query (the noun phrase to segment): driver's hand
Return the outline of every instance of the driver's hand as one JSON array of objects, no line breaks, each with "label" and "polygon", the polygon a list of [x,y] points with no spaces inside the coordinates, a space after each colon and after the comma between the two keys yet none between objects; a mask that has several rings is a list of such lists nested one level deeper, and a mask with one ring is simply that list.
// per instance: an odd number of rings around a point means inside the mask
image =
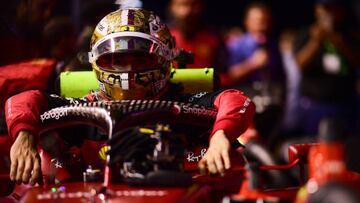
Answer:
[{"label": "driver's hand", "polygon": [[35,137],[30,133],[26,131],[20,131],[20,132],[14,143],[11,148],[10,153],[11,164],[10,175],[10,179],[17,182],[19,184],[21,183],[28,184],[30,180],[31,186],[38,182],[41,183],[42,174],[41,171],[40,157],[37,151],[36,146]]},{"label": "driver's hand", "polygon": [[210,140],[209,148],[208,149],[203,158],[200,160],[199,165],[200,171],[206,171],[206,168],[210,173],[214,174],[218,173],[223,174],[225,170],[225,169],[229,169],[231,165],[230,164],[229,152],[231,148],[231,147],[230,143],[226,136],[224,131],[223,130],[219,130],[214,133],[214,134]]}]

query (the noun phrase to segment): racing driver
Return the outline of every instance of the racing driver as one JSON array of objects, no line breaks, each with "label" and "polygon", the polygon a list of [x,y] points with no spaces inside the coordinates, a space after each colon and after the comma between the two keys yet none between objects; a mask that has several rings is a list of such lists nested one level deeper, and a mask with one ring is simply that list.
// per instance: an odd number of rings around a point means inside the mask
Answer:
[{"label": "racing driver", "polygon": [[[32,90],[20,93],[9,98],[6,103],[6,117],[9,133],[15,140],[10,151],[11,164],[10,179],[19,183],[34,184],[40,181],[41,175],[40,157],[36,149],[38,134],[40,126],[40,115],[51,108],[84,102],[138,99],[152,99],[181,100],[181,96],[177,92],[172,84],[168,81],[170,76],[170,66],[176,55],[175,41],[165,24],[152,12],[136,8],[128,8],[115,11],[107,15],[98,23],[91,40],[89,59],[91,63],[99,84],[99,90],[79,99],[65,98],[54,95],[47,95],[37,90]],[[229,151],[231,147],[230,143],[245,131],[250,124],[255,111],[255,107],[251,100],[240,91],[235,89],[228,89],[212,93],[201,93],[188,97],[184,101],[196,103],[212,108],[216,108],[218,112],[215,121],[210,138],[208,150],[199,163],[200,169],[206,169],[211,173],[221,173],[230,168]]]}]

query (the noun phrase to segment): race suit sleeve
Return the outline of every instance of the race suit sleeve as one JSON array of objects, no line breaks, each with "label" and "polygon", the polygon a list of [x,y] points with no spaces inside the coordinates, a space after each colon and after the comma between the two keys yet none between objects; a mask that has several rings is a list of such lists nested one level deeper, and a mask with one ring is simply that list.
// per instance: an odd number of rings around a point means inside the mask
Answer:
[{"label": "race suit sleeve", "polygon": [[5,106],[5,111],[6,121],[10,135],[15,139],[21,130],[25,130],[30,132],[35,135],[37,135],[39,131],[40,127],[40,115],[47,110],[57,107],[72,104],[82,103],[88,101],[86,97],[81,99],[65,98],[55,95],[47,95],[38,90],[29,90],[13,96],[8,99]]},{"label": "race suit sleeve", "polygon": [[216,131],[220,130],[224,130],[226,135],[230,141],[234,141],[249,127],[253,120],[253,117],[255,113],[255,106],[253,102],[239,90],[231,89],[222,92],[217,96],[214,102],[214,106],[218,109],[218,113],[213,127],[212,136]]},{"label": "race suit sleeve", "polygon": [[46,96],[37,90],[29,90],[31,91],[26,91],[19,94],[13,96],[8,99],[5,106],[5,115],[9,133],[15,140],[20,130],[26,130],[30,132],[35,135],[37,134],[40,126],[39,118],[41,113],[48,109],[48,104]]},{"label": "race suit sleeve", "polygon": [[255,106],[253,102],[239,90],[235,89],[228,89],[226,90],[220,90],[216,92],[210,93],[203,92],[197,94],[190,97],[189,102],[197,103],[197,104],[212,108],[216,108],[218,111],[211,135],[213,135],[216,131],[220,130],[224,130],[226,135],[230,141],[234,141],[249,127],[253,120],[253,117],[255,113]]}]

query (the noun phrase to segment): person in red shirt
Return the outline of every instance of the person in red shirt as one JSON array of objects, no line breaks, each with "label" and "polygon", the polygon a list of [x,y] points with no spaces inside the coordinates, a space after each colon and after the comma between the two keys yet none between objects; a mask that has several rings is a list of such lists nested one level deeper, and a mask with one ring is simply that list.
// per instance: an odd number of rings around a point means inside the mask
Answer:
[{"label": "person in red shirt", "polygon": [[220,51],[221,47],[221,41],[219,36],[214,32],[207,27],[201,18],[204,8],[204,4],[202,0],[172,0],[170,3],[171,23],[170,30],[173,36],[175,37],[177,46],[191,52],[194,56],[194,62],[186,66],[189,68],[198,68],[211,67],[215,68],[215,65],[218,65],[217,56]]},{"label": "person in red shirt", "polygon": [[[141,9],[130,8],[115,11],[109,14],[100,21],[93,34],[91,44],[90,61],[99,83],[100,90],[92,93],[81,99],[65,98],[54,95],[46,95],[37,90],[23,92],[8,99],[6,105],[6,117],[9,133],[15,140],[10,152],[11,162],[10,178],[18,182],[35,184],[40,179],[41,173],[39,154],[36,149],[37,137],[40,127],[40,114],[49,109],[60,106],[85,102],[133,99],[177,99],[181,98],[174,89],[172,84],[168,82],[170,75],[170,64],[175,58],[178,51],[175,47],[175,42],[167,27],[154,13]],[[212,173],[223,172],[231,167],[229,157],[230,143],[236,140],[238,136],[244,132],[250,124],[255,111],[255,107],[251,100],[240,91],[235,89],[229,89],[212,93],[201,93],[188,97],[182,97],[189,102],[196,103],[209,107],[216,108],[218,112],[211,134],[209,148],[199,164],[199,168],[206,168]]]}]

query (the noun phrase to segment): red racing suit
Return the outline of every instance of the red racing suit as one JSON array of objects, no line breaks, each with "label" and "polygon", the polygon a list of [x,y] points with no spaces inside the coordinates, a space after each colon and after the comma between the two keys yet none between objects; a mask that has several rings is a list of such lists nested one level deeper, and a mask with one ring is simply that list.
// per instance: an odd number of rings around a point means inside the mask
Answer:
[{"label": "red racing suit", "polygon": [[[216,118],[211,135],[218,130],[224,130],[226,135],[231,142],[236,140],[248,127],[252,122],[253,116],[255,112],[255,106],[251,100],[240,91],[235,89],[228,89],[210,93],[204,92],[189,96],[180,97],[175,100],[177,101],[195,103],[210,108],[216,108],[218,112]],[[100,101],[104,99],[99,92],[94,92],[80,99],[69,98],[65,98],[55,95],[47,95],[37,90],[30,90],[13,96],[8,99],[6,103],[5,110],[6,120],[8,128],[9,134],[15,139],[21,130],[26,130],[37,136],[40,129],[40,115],[47,110],[60,106],[87,102]],[[161,99],[168,100],[171,99],[166,96]]]}]

